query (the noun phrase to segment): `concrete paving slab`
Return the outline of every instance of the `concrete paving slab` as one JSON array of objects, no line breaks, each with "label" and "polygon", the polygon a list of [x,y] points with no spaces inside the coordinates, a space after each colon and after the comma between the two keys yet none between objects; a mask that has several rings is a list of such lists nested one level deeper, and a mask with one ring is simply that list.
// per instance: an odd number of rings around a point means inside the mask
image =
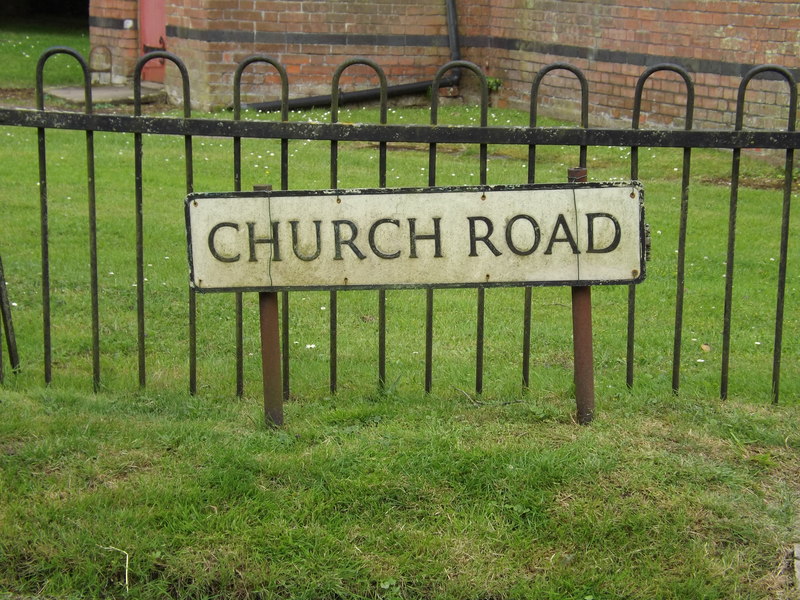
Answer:
[{"label": "concrete paving slab", "polygon": [[[92,87],[92,99],[94,104],[134,104],[133,86],[98,85]],[[59,87],[45,88],[45,93],[51,96],[72,104],[83,104],[85,96],[83,87],[73,87]],[[147,82],[142,82],[141,95],[142,104],[146,104],[167,100],[163,84]]]}]

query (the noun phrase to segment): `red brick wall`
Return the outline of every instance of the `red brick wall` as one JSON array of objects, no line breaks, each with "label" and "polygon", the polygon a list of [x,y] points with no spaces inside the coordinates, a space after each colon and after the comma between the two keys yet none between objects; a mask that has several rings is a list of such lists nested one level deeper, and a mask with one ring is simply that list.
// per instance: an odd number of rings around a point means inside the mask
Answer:
[{"label": "red brick wall", "polygon": [[[252,54],[265,54],[277,60],[286,68],[290,83],[290,97],[297,97],[330,93],[333,73],[340,64],[351,57],[362,56],[373,59],[384,69],[391,84],[409,82],[431,77],[437,68],[449,60],[447,41],[447,25],[444,3],[416,0],[401,2],[389,0],[207,0],[201,8],[191,8],[179,0],[167,0],[169,48],[184,60],[193,76],[203,82],[204,90],[192,83],[194,100],[201,106],[219,106],[231,103],[234,72],[237,64]],[[273,68],[255,65],[246,72],[243,101],[261,101],[277,99],[279,90]],[[347,89],[377,86],[378,80],[369,68],[353,66],[344,73],[340,88]],[[174,81],[174,74],[168,77],[168,83]]]},{"label": "red brick wall", "polygon": [[[592,121],[631,120],[635,82],[648,67],[665,61],[678,64],[689,70],[696,87],[695,124],[712,127],[733,126],[740,77],[752,65],[773,63],[796,71],[800,64],[800,3],[784,0],[740,0],[722,3],[702,0],[675,0],[664,3],[641,0],[594,1],[530,0],[479,0],[462,4],[460,27],[465,56],[480,63],[487,73],[504,81],[504,97],[515,106],[527,105],[534,73],[547,64],[565,60],[583,70],[589,80]],[[643,114],[643,120],[667,122],[684,115],[685,88],[677,74],[660,74],[648,81],[643,108],[655,114]],[[789,99],[784,82],[758,82],[749,87],[747,112],[761,117],[752,124],[785,127],[787,112],[783,107]],[[552,74],[544,81],[541,105],[553,112],[575,117],[577,110],[574,78]]]},{"label": "red brick wall", "polygon": [[[678,63],[690,72],[696,87],[695,126],[732,127],[738,89],[742,74],[753,64],[776,63],[797,72],[800,53],[800,3],[788,0],[735,0],[728,2],[677,0],[659,4],[642,0],[456,0],[462,58],[473,61],[504,84],[494,101],[519,108],[529,107],[531,83],[537,71],[553,61],[569,62],[584,71],[590,84],[591,123],[630,122],[635,82],[647,67],[663,62]],[[449,60],[445,0],[166,0],[168,49],[179,55],[190,69],[194,104],[204,107],[230,104],[235,64],[253,53],[265,53],[282,62],[290,75],[290,97],[329,93],[333,71],[345,60],[359,55],[374,59],[385,69],[390,85],[430,79],[437,68]],[[642,124],[671,122],[684,116],[685,89],[677,74],[654,75],[645,89]],[[776,127],[785,127],[786,84],[779,81],[758,81],[748,89],[748,124]],[[540,113],[575,118],[578,113],[575,77],[551,73],[541,88]],[[272,100],[279,93],[270,69],[254,66],[245,79],[245,101]],[[92,27],[92,43],[119,43],[116,70],[132,69],[130,42],[135,33]],[[136,18],[136,0],[91,0],[91,16],[114,19]],[[345,90],[377,83],[367,68],[351,68],[341,82]],[[174,70],[168,70],[167,83],[178,90]]]},{"label": "red brick wall", "polygon": [[138,0],[101,0],[90,2],[90,39],[92,48],[103,47],[107,48],[111,55],[112,78],[116,82],[122,82],[129,78],[139,54],[138,49],[138,34],[136,28],[138,13]]}]

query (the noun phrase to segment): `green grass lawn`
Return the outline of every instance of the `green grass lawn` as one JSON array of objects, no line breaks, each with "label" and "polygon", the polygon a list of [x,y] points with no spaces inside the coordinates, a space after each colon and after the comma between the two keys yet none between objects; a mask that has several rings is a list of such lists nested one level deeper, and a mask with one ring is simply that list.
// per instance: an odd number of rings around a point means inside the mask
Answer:
[{"label": "green grass lawn", "polygon": [[[388,292],[388,390],[377,392],[377,292],[339,293],[339,392],[328,393],[328,293],[299,291],[291,295],[292,398],[286,405],[286,427],[275,430],[262,425],[256,298],[245,297],[245,396],[234,395],[233,300],[227,293],[199,296],[199,394],[187,395],[187,265],[185,245],[183,140],[145,137],[144,191],[148,385],[137,389],[132,135],[96,134],[102,390],[92,394],[84,134],[47,132],[53,298],[54,384],[42,386],[42,338],[36,131],[0,127],[0,203],[5,225],[0,243],[24,369],[0,386],[0,598],[176,598],[441,599],[796,598],[790,570],[791,544],[800,541],[798,517],[800,358],[796,247],[790,256],[781,405],[769,403],[780,190],[771,185],[781,177],[771,162],[746,156],[739,212],[730,400],[718,400],[730,153],[695,150],[692,171],[681,394],[670,391],[681,151],[640,149],[640,171],[654,243],[647,279],[638,287],[636,384],[625,388],[625,289],[612,286],[593,290],[598,418],[587,428],[573,423],[569,289],[534,289],[531,388],[519,386],[523,291],[519,289],[487,289],[485,394],[473,394],[475,290],[435,291],[434,390],[423,394],[424,291],[396,290]],[[195,191],[228,191],[233,187],[230,140],[195,138]],[[293,189],[328,187],[328,143],[291,141],[289,185]],[[266,183],[279,187],[279,147],[274,141],[245,140],[242,189]],[[377,148],[364,144],[341,144],[340,186],[377,186]],[[389,186],[427,185],[425,148],[390,146]],[[437,184],[478,184],[476,148],[442,147]],[[526,149],[496,145],[490,148],[489,184],[525,182]],[[631,161],[627,148],[589,148],[591,180],[627,179]],[[577,160],[577,148],[540,148],[536,181],[561,183]],[[477,109],[455,106],[442,111],[440,123],[475,124]],[[427,123],[427,110],[391,110],[390,123]],[[526,114],[492,109],[492,125],[525,125]],[[376,110],[347,109],[340,121],[376,122]],[[293,113],[292,119],[327,121],[327,112]]]},{"label": "green grass lawn", "polygon": [[[89,46],[88,28],[84,23],[72,20],[40,18],[34,21],[4,17],[0,23],[0,64],[4,65],[0,71],[0,88],[33,88],[36,80],[35,76],[37,62],[42,53],[47,49],[54,46],[65,46],[73,48],[88,58]],[[74,60],[63,57],[56,57],[49,62],[45,74],[47,85],[82,85],[83,79],[80,67]]]}]

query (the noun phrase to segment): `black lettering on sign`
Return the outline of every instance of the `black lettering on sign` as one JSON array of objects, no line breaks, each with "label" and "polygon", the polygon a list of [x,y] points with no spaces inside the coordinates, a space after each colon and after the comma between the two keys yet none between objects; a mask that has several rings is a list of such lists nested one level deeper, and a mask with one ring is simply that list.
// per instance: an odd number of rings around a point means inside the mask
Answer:
[{"label": "black lettering on sign", "polygon": [[[541,239],[540,231],[537,221],[530,216],[525,214],[520,214],[511,218],[506,225],[505,232],[506,243],[508,247],[515,255],[526,256],[534,253],[538,247]],[[521,220],[527,221],[531,225],[534,237],[532,245],[526,249],[520,249],[513,240],[513,227],[516,222]]]},{"label": "black lettering on sign", "polygon": [[[609,213],[587,213],[588,241],[587,253],[606,253],[611,252],[617,248],[620,242],[621,236],[621,228],[617,219]],[[595,248],[594,231],[594,221],[599,218],[605,218],[612,222],[614,229],[614,237],[610,244],[604,248]]]},{"label": "black lettering on sign", "polygon": [[240,258],[240,254],[236,254],[235,256],[222,256],[217,250],[215,244],[215,238],[218,231],[223,228],[231,228],[238,232],[240,226],[236,223],[228,222],[222,222],[214,226],[209,233],[208,238],[208,247],[213,257],[217,260],[224,263],[230,263],[237,262]]},{"label": "black lettering on sign", "polygon": [[[348,246],[360,260],[367,258],[355,244],[355,240],[358,234],[358,229],[355,223],[349,220],[334,220],[332,222],[334,229],[334,245],[335,249],[334,256],[334,260],[343,260],[342,253],[342,246]],[[342,228],[344,225],[350,229],[350,238],[342,239]]]},{"label": "black lettering on sign", "polygon": [[375,240],[377,229],[380,225],[387,224],[391,224],[399,228],[399,222],[397,219],[383,218],[374,222],[370,228],[368,236],[369,244],[370,248],[374,254],[380,258],[387,259],[394,259],[400,257],[400,251],[398,250],[392,253],[385,252],[378,248]]},{"label": "black lettering on sign", "polygon": [[[470,245],[470,251],[469,256],[474,257],[478,256],[477,251],[477,242],[483,242],[487,247],[496,257],[502,254],[494,245],[490,240],[494,227],[490,219],[480,216],[474,217],[467,217],[469,223]],[[476,222],[480,221],[485,224],[485,234],[480,237],[476,235]]]},{"label": "black lettering on sign", "polygon": [[302,254],[300,250],[300,244],[298,238],[298,229],[299,221],[294,220],[289,221],[291,228],[293,251],[296,257],[303,261],[312,261],[318,258],[321,252],[321,220],[314,220],[316,244],[316,250],[311,254]]},{"label": "black lettering on sign", "polygon": [[441,238],[440,233],[440,217],[433,217],[434,234],[416,234],[416,218],[408,218],[409,227],[410,249],[409,258],[418,258],[416,240],[434,240],[434,257],[438,258],[442,257]]},{"label": "black lettering on sign", "polygon": [[278,221],[272,223],[272,238],[256,237],[255,228],[256,222],[247,222],[248,232],[249,254],[248,262],[257,262],[256,251],[256,244],[271,244],[273,247],[273,252],[272,261],[281,261],[280,255]]},{"label": "black lettering on sign", "polygon": [[[556,242],[565,242],[569,244],[573,254],[578,254],[580,253],[574,238],[563,214],[559,214],[554,228],[544,254],[548,255],[552,254],[553,246]],[[564,237],[557,237],[560,229],[562,229],[564,233]]]}]

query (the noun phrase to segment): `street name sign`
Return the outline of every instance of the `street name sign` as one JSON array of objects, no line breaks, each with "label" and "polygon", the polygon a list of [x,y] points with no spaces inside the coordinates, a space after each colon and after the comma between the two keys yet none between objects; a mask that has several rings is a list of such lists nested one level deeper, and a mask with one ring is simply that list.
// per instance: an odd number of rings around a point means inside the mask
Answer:
[{"label": "street name sign", "polygon": [[189,194],[185,206],[191,286],[198,291],[275,291],[316,289],[380,289],[418,287],[449,287],[630,284],[644,280],[646,243],[642,186],[638,182],[537,185],[216,193]]}]

